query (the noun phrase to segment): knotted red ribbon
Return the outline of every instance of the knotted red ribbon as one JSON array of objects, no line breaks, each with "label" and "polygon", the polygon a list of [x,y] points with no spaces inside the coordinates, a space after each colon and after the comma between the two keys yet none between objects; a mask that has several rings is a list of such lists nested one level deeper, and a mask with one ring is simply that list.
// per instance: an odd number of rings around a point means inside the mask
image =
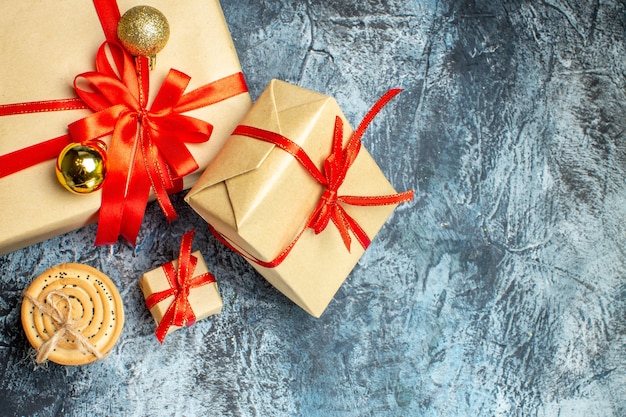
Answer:
[{"label": "knotted red ribbon", "polygon": [[107,41],[100,47],[96,57],[96,71],[79,74],[73,82],[78,98],[0,105],[0,116],[16,114],[89,108],[96,113],[69,125],[69,136],[65,135],[4,155],[0,156],[0,178],[57,156],[68,143],[75,142],[85,144],[111,134],[112,138],[107,154],[107,176],[103,189],[96,244],[116,243],[119,235],[135,245],[151,189],[153,191],[167,219],[171,221],[177,216],[168,194],[182,189],[182,178],[199,168],[185,144],[206,142],[212,133],[212,125],[204,121],[184,115],[182,113],[214,104],[248,91],[242,72],[236,73],[184,94],[191,77],[172,69],[161,86],[151,107],[147,108],[149,89],[149,73],[145,56],[134,59],[116,42],[116,29],[120,14],[115,0],[93,0]]},{"label": "knotted red ribbon", "polygon": [[155,334],[159,342],[162,343],[171,326],[188,327],[195,323],[196,317],[188,298],[191,289],[216,282],[214,276],[209,272],[193,277],[198,260],[195,256],[191,255],[192,242],[195,230],[191,230],[184,235],[181,241],[178,265],[174,267],[174,262],[169,262],[161,266],[170,286],[169,289],[152,294],[146,298],[146,305],[149,310],[163,300],[173,296],[173,300],[157,327]]},{"label": "knotted red ribbon", "polygon": [[311,228],[317,234],[321,233],[331,221],[337,228],[348,251],[351,249],[351,232],[365,250],[371,242],[367,234],[353,217],[348,214],[343,205],[370,206],[392,205],[410,201],[413,197],[413,190],[395,194],[379,196],[347,196],[339,195],[339,189],[343,183],[348,172],[359,152],[361,147],[361,139],[367,128],[374,118],[390,100],[402,91],[401,89],[392,89],[382,96],[366,115],[343,149],[343,123],[341,118],[337,116],[335,121],[334,132],[330,155],[324,160],[323,171],[320,171],[303,149],[299,145],[287,138],[274,132],[250,126],[239,125],[232,134],[246,136],[274,144],[293,156],[325,190],[307,222],[306,227],[299,233],[285,250],[274,259],[268,262],[241,252],[212,228],[213,233],[225,244],[248,259],[264,267],[274,268],[284,261],[306,229]]},{"label": "knotted red ribbon", "polygon": [[[95,113],[69,125],[70,136],[77,142],[85,143],[113,133],[111,144],[107,152],[107,177],[103,190],[96,244],[115,244],[120,234],[134,245],[142,221],[151,188],[167,218],[170,222],[177,216],[167,192],[175,187],[175,181],[197,170],[198,166],[185,144],[209,141],[213,126],[205,121],[181,114],[187,111],[210,105],[245,91],[245,84],[241,72],[183,94],[191,78],[178,70],[170,70],[157,94],[152,106],[147,109],[148,84],[148,59],[140,56],[136,61],[116,43],[105,42],[99,50],[96,59],[96,71],[82,74],[76,77],[74,85],[78,95]],[[115,69],[109,59],[106,48],[109,48]]]}]

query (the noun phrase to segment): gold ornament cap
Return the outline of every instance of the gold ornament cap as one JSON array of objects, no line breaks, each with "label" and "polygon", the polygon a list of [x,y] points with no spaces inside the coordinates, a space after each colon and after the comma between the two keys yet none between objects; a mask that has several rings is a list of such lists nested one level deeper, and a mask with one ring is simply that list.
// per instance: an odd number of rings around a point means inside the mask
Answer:
[{"label": "gold ornament cap", "polygon": [[133,56],[144,56],[150,58],[150,67],[153,68],[157,53],[161,51],[165,46],[169,38],[170,32],[169,24],[165,16],[157,9],[152,6],[136,6],[126,11],[118,22],[117,31],[118,38],[125,49]]}]

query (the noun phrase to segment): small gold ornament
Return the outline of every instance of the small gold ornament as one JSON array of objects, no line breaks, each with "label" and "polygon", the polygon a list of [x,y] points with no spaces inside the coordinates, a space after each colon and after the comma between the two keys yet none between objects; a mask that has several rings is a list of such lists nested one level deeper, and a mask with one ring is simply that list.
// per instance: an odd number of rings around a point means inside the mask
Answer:
[{"label": "small gold ornament", "polygon": [[99,190],[103,184],[105,176],[106,170],[105,164],[106,160],[103,144],[97,144],[96,146],[84,145],[73,143],[65,147],[60,154],[57,160],[56,169],[56,174],[59,181],[66,189],[76,194],[86,194]]},{"label": "small gold ornament", "polygon": [[164,48],[169,38],[170,30],[168,22],[164,15],[158,9],[148,6],[135,6],[124,13],[118,23],[117,30],[118,38],[125,49],[134,56],[145,56],[149,58],[150,62],[150,69],[154,68],[156,61],[156,54]]}]

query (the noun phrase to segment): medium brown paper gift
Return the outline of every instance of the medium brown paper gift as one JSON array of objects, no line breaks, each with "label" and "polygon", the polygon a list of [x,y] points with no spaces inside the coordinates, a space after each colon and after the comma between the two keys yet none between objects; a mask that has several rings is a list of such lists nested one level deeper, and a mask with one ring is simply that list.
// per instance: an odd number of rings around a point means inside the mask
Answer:
[{"label": "medium brown paper gift", "polygon": [[[96,52],[105,38],[92,2],[19,0],[4,2],[0,22],[0,104],[18,103],[75,97],[72,84],[76,75],[93,70]],[[76,196],[63,189],[55,177],[54,160],[50,160],[0,179],[0,254],[7,253],[75,229],[97,220],[101,191],[85,196]],[[121,13],[138,4],[155,6],[167,17],[171,30],[169,41],[157,57],[156,67],[151,73],[151,99],[155,95],[169,69],[174,68],[188,74],[192,79],[186,91],[242,71],[218,0],[181,0],[173,2],[118,0]],[[88,110],[71,110],[0,117],[0,156],[67,133],[67,125],[90,114]],[[211,122],[214,127],[210,140],[201,144],[186,144],[201,169],[184,178],[183,188],[189,188],[197,179],[251,105],[249,94],[245,93],[207,107],[184,113]]]},{"label": "medium brown paper gift", "polygon": [[[222,313],[223,302],[218,290],[217,282],[213,282],[205,285],[198,286],[189,290],[188,300],[195,316],[195,322],[202,320],[210,316]],[[144,274],[138,283],[146,300],[150,295],[169,290],[171,287],[169,282],[162,267],[159,267]],[[168,309],[174,300],[173,295],[159,302],[150,309],[151,314],[157,326],[160,324]],[[194,277],[209,272],[201,253],[198,250],[190,254],[198,259],[197,264],[193,274]],[[169,334],[181,328],[182,326],[170,325],[165,333]],[[175,269],[178,267],[178,261],[173,259],[172,263]]]},{"label": "medium brown paper gift", "polygon": [[[337,229],[332,224],[317,235],[309,227],[303,232],[283,262],[272,268],[262,266],[252,258],[268,263],[282,253],[297,237],[306,225],[324,190],[292,155],[272,144],[234,133],[186,197],[186,201],[210,224],[226,243],[246,257],[257,271],[282,293],[313,316],[320,316],[364,252],[354,239],[349,252]],[[241,123],[277,133],[298,144],[319,168],[330,152],[336,116],[342,118],[344,144],[353,131],[333,98],[279,81],[273,80]],[[396,192],[367,151],[362,147],[339,190],[342,195],[375,196],[395,194]],[[398,204],[367,207],[345,206],[345,210],[354,218],[370,238],[374,237]]]}]

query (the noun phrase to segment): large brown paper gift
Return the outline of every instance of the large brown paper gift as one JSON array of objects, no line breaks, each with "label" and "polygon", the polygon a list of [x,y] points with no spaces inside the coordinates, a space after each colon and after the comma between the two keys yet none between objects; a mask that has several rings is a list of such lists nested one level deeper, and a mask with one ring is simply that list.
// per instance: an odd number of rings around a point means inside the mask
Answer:
[{"label": "large brown paper gift", "polygon": [[[94,69],[95,54],[105,38],[92,1],[21,0],[4,2],[0,22],[0,104],[18,103],[74,97],[73,84],[74,76]],[[75,229],[96,221],[101,197],[101,191],[85,196],[76,196],[63,189],[55,177],[55,160],[50,160],[0,179],[0,254],[7,253]],[[138,4],[155,6],[167,17],[171,29],[168,43],[157,56],[156,67],[150,74],[150,96],[154,96],[170,68],[174,68],[192,77],[186,91],[242,71],[219,2],[215,0],[144,1],[118,0],[121,13]],[[0,117],[0,156],[67,133],[67,125],[90,114],[89,110],[71,110]],[[186,144],[201,169],[184,178],[183,188],[189,188],[212,159],[251,105],[249,94],[245,93],[206,107],[184,113],[213,123],[213,132],[208,143]]]},{"label": "large brown paper gift", "polygon": [[[187,195],[186,200],[197,213],[207,221],[225,243],[245,256],[257,271],[282,293],[313,316],[320,316],[364,252],[354,238],[349,252],[333,222],[317,236],[310,227],[304,231],[282,263],[274,268],[260,265],[275,259],[293,242],[306,225],[324,190],[296,160],[293,156],[273,144],[244,136],[233,134],[209,167]],[[344,143],[353,131],[333,98],[279,81],[273,80],[240,124],[276,132],[298,144],[320,169],[330,151],[336,116],[342,118]],[[342,195],[374,196],[395,194],[396,192],[367,151],[362,147],[339,190]],[[358,223],[370,238],[374,237],[398,204],[389,205],[363,207],[346,205],[345,209]]]}]

